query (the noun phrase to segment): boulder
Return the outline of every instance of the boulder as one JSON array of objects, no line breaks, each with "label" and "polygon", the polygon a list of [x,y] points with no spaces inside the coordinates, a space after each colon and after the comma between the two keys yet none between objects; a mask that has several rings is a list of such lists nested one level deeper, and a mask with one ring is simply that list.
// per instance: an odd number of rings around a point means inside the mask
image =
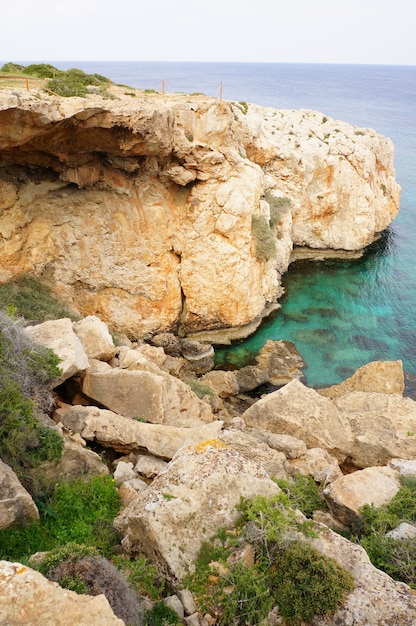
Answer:
[{"label": "boulder", "polygon": [[288,460],[286,467],[288,472],[294,474],[301,474],[310,476],[318,483],[327,484],[341,477],[342,473],[336,458],[332,456],[326,451],[320,448],[310,448],[302,456]]},{"label": "boulder", "polygon": [[244,430],[246,432],[256,439],[265,443],[272,449],[283,453],[285,457],[289,459],[301,457],[306,454],[307,448],[305,443],[300,439],[289,435],[272,433],[271,431],[248,428]]},{"label": "boulder", "polygon": [[361,392],[355,391],[334,399],[334,403],[343,419],[347,419],[351,429],[351,436],[348,454],[352,463],[357,467],[368,467],[378,465],[387,465],[392,458],[399,458],[412,460],[416,459],[416,402],[410,398],[405,398],[397,394],[385,394],[370,392]]},{"label": "boulder", "polygon": [[314,617],[313,626],[336,626],[340,625],[363,626],[387,625],[392,626],[413,626],[416,622],[416,597],[414,593],[406,584],[392,580],[388,575],[375,568],[371,563],[364,549],[357,545],[350,542],[339,534],[334,532],[324,525],[320,525],[318,537],[308,540],[320,553],[335,560],[353,575],[355,583],[355,589],[348,594],[342,607],[332,616],[320,617]]},{"label": "boulder", "polygon": [[343,476],[327,485],[324,489],[323,494],[333,515],[343,523],[350,526],[359,516],[359,509],[366,504],[378,507],[391,500],[399,490],[401,485],[398,473],[388,467],[369,467]]},{"label": "boulder", "polygon": [[256,365],[269,373],[270,382],[276,386],[282,386],[294,379],[300,379],[303,375],[301,369],[304,365],[304,361],[293,343],[289,341],[277,340],[267,340],[265,344],[255,359]]},{"label": "boulder", "polygon": [[391,459],[388,465],[402,476],[416,476],[416,459],[408,459],[410,460],[402,459]]},{"label": "boulder", "polygon": [[180,340],[172,333],[161,333],[152,337],[150,342],[153,346],[163,348],[165,354],[170,356],[177,357],[183,356],[182,355]]},{"label": "boulder", "polygon": [[213,389],[218,396],[222,398],[226,398],[230,396],[236,395],[239,391],[237,380],[234,371],[215,370],[207,373],[200,377],[199,380],[201,383],[206,384]]},{"label": "boulder", "polygon": [[24,488],[21,484],[12,468],[0,460],[0,531],[9,527],[17,523],[25,525],[31,523],[39,518],[38,510],[31,496]]},{"label": "boulder", "polygon": [[195,443],[203,440],[217,437],[222,428],[222,421],[216,421],[191,428],[176,427],[172,426],[146,423],[122,416],[106,409],[100,409],[96,407],[74,406],[69,408],[64,408],[56,410],[56,418],[68,429],[79,434],[88,441],[96,441],[105,447],[109,447],[124,453],[137,452],[144,449],[156,456],[171,459],[178,449],[188,442]]},{"label": "boulder", "polygon": [[242,416],[247,426],[258,429],[267,430],[277,434],[284,434],[303,440],[308,448],[323,448],[335,456],[338,460],[343,461],[349,450],[352,432],[347,417],[342,415],[332,401],[323,397],[313,390],[306,387],[299,380],[294,380],[282,388],[263,397],[246,410]]},{"label": "boulder", "polygon": [[134,466],[132,462],[119,461],[117,464],[113,474],[116,485],[120,485],[128,480],[137,478],[137,474],[134,470]]},{"label": "boulder", "polygon": [[329,398],[335,398],[346,394],[353,391],[374,392],[385,394],[398,394],[403,395],[404,387],[404,375],[401,360],[384,362],[378,361],[369,363],[359,368],[352,376],[341,383],[330,387],[316,390],[322,395]]},{"label": "boulder", "polygon": [[91,368],[86,372],[83,382],[83,393],[110,410],[127,417],[137,417],[151,423],[168,425],[180,427],[194,427],[214,420],[212,410],[208,404],[200,400],[185,383],[160,370],[156,373],[140,370],[130,370],[111,367],[104,363],[94,361]]},{"label": "boulder", "polygon": [[245,393],[254,389],[266,383],[270,383],[270,376],[268,371],[258,366],[249,365],[239,369],[234,372],[238,387],[240,393]]},{"label": "boulder", "polygon": [[68,318],[63,318],[58,320],[50,320],[34,326],[29,326],[25,328],[26,334],[34,341],[51,349],[61,360],[58,366],[62,369],[62,373],[54,382],[55,387],[68,379],[86,370],[89,366],[89,360],[84,348],[80,340],[74,331],[72,321]]},{"label": "boulder", "polygon": [[96,316],[90,315],[75,323],[73,327],[76,334],[83,345],[89,359],[95,359],[109,362],[114,355],[116,350],[113,339],[108,330],[108,326]]},{"label": "boulder", "polygon": [[67,626],[71,624],[78,626],[90,626],[94,624],[98,626],[125,626],[124,622],[115,616],[105,596],[101,594],[96,596],[80,595],[74,592],[60,587],[57,583],[49,581],[38,572],[18,563],[0,561],[0,625],[5,626]]},{"label": "boulder", "polygon": [[247,459],[251,460],[262,466],[269,476],[278,479],[286,477],[286,471],[285,467],[286,459],[284,454],[271,448],[265,443],[259,441],[247,433],[234,430],[224,430],[219,434],[218,439],[224,443],[230,448],[238,452]]},{"label": "boulder", "polygon": [[60,460],[56,462],[43,462],[40,467],[35,470],[41,472],[52,481],[60,479],[78,479],[89,476],[104,475],[109,474],[109,469],[97,453],[85,447],[75,440],[68,437],[64,437],[64,447],[62,456]]},{"label": "boulder", "polygon": [[403,522],[395,528],[387,533],[386,532],[386,536],[396,540],[410,539],[415,540],[416,538],[416,527],[414,524],[410,524],[406,522]]},{"label": "boulder", "polygon": [[138,474],[151,479],[155,477],[158,473],[166,469],[168,463],[158,458],[151,455],[139,455],[137,459],[136,465],[134,467],[134,471]]},{"label": "boulder", "polygon": [[116,528],[123,538],[122,545],[129,555],[145,554],[169,581],[178,584],[192,568],[202,543],[208,540],[219,527],[232,527],[238,515],[236,507],[241,497],[249,498],[261,494],[271,497],[281,491],[261,466],[217,439],[213,439],[193,445],[185,445],[174,457],[166,470],[155,478],[147,490],[140,493],[115,521]]},{"label": "boulder", "polygon": [[387,465],[392,458],[416,459],[416,401],[397,394],[384,394],[372,392],[350,392],[330,400],[295,379],[282,388],[260,399],[244,412],[242,416],[247,426],[270,431],[279,434],[286,434],[303,440],[308,448],[322,448],[342,462],[346,461],[358,468]]}]

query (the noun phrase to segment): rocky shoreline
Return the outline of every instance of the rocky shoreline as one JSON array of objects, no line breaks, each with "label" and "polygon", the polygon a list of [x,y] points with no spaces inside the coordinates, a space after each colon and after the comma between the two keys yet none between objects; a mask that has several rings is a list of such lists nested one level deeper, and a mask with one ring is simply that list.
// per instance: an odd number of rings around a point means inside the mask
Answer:
[{"label": "rocky shoreline", "polygon": [[[116,346],[105,324],[94,315],[75,322],[63,319],[26,328],[30,338],[52,349],[61,357],[62,375],[54,383],[58,404],[51,427],[58,428],[66,443],[61,463],[44,464],[42,470],[50,476],[73,477],[112,471],[125,507],[115,521],[126,556],[145,554],[178,594],[202,544],[220,527],[231,527],[237,516],[236,506],[241,497],[272,496],[280,491],[274,480],[300,474],[313,477],[322,486],[329,511],[314,514],[319,537],[307,540],[321,552],[333,557],[355,576],[355,589],[333,617],[316,618],[312,624],[375,624],[380,622],[410,625],[416,618],[416,599],[410,589],[372,567],[364,551],[330,529],[348,528],[358,517],[360,507],[369,502],[377,506],[391,499],[400,487],[400,475],[416,474],[416,402],[403,396],[404,381],[401,362],[373,363],[359,369],[354,376],[341,384],[318,392],[299,382],[301,359],[282,342],[270,342],[256,364],[238,372],[212,370],[212,346],[167,335],[154,336],[153,345],[143,342]],[[5,465],[8,477],[7,500],[2,499],[2,527],[39,517],[35,504]],[[279,389],[256,400],[245,395],[247,391],[264,382],[265,378],[282,384]],[[8,578],[9,593],[17,594],[17,565],[2,563],[1,573]],[[206,626],[214,622],[194,612],[185,619],[185,623]],[[112,458],[107,467],[89,446],[98,446]],[[120,623],[101,617],[95,623]],[[192,389],[192,381],[199,382],[198,395]],[[48,586],[46,594],[55,599],[55,592]]]},{"label": "rocky shoreline", "polygon": [[[375,568],[362,548],[342,536],[359,520],[362,505],[389,503],[400,490],[403,476],[416,476],[416,401],[403,396],[404,378],[401,362],[367,364],[342,384],[316,391],[301,383],[303,361],[290,342],[268,341],[252,365],[231,372],[215,369],[213,345],[249,335],[278,304],[282,291],[281,278],[296,255],[323,256],[360,255],[398,213],[400,189],[395,180],[392,142],[370,129],[360,129],[312,111],[269,110],[253,104],[217,101],[203,96],[163,96],[112,86],[106,97],[92,92],[84,98],[63,98],[10,88],[0,91],[0,283],[7,283],[29,274],[47,283],[80,318],[75,322],[67,317],[25,327],[26,338],[53,351],[60,359],[61,374],[52,381],[55,410],[41,422],[63,438],[62,460],[44,462],[35,470],[53,481],[112,474],[123,504],[114,521],[124,559],[145,555],[173,592],[166,600],[187,626],[213,626],[218,616],[198,609],[198,600],[185,587],[186,576],[193,570],[200,547],[221,528],[232,534],[242,499],[279,497],[283,492],[276,482],[304,475],[321,488],[326,505],[314,512],[311,536],[299,531],[306,519],[298,509],[286,513],[293,522],[284,542],[300,541],[336,561],[354,580],[340,607],[309,622],[315,626],[384,624],[410,626],[416,622],[416,598],[410,587]],[[44,624],[46,614],[54,624],[122,624],[103,595],[83,596],[61,588],[24,564],[0,561],[0,624]],[[39,520],[39,508],[8,465],[0,460],[0,530]],[[254,542],[239,540],[231,559],[249,568],[254,566]],[[277,603],[260,624],[272,626],[285,623]],[[228,574],[214,563],[213,584]],[[263,385],[272,385],[273,392],[261,395]]]}]

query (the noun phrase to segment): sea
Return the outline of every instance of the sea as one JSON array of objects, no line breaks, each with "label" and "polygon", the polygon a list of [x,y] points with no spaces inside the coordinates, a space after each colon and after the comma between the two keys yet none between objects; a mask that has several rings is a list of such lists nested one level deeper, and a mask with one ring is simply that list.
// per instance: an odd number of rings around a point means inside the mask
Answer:
[{"label": "sea", "polygon": [[259,63],[135,62],[50,62],[59,69],[78,67],[89,73],[98,73],[110,78],[113,82],[143,89],[191,94],[200,93],[226,100],[242,101],[280,109],[314,109],[331,118],[348,122],[358,127],[372,128],[391,139],[395,147],[395,164],[397,179],[402,188],[400,213],[379,241],[368,248],[361,259],[352,261],[306,261],[293,263],[284,278],[286,292],[281,301],[281,309],[266,320],[253,336],[231,347],[216,347],[216,359],[222,366],[235,367],[250,363],[267,340],[285,339],[293,342],[305,361],[304,382],[313,388],[341,382],[362,365],[375,360],[403,360],[407,394],[416,397],[416,66]]}]

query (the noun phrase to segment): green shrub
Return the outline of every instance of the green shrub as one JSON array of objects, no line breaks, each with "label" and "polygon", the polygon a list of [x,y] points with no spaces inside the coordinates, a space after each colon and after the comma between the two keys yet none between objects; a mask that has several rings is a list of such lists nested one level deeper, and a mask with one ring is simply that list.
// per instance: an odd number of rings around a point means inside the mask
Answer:
[{"label": "green shrub", "polygon": [[73,79],[69,79],[65,77],[59,77],[54,79],[48,80],[46,84],[46,88],[56,94],[63,97],[85,97],[88,92],[86,85],[82,82],[78,82]]},{"label": "green shrub", "polygon": [[105,94],[107,89],[108,79],[100,74],[87,74],[82,69],[72,68],[65,72],[61,72],[55,77],[47,81],[46,86],[47,89],[63,97],[71,97],[75,96],[80,97],[85,97],[88,92],[88,87],[93,86],[101,88],[101,92]]},{"label": "green shrub", "polygon": [[281,479],[276,481],[278,485],[289,498],[293,507],[299,509],[306,517],[311,518],[315,510],[327,510],[327,504],[323,497],[321,488],[317,484],[312,477],[303,475],[298,475],[287,479]]},{"label": "green shrub", "polygon": [[[272,498],[261,496],[248,500],[242,500],[239,506],[240,515],[234,531],[219,531],[211,541],[202,545],[195,567],[195,572],[187,577],[186,584],[193,592],[198,601],[199,610],[216,616],[217,622],[220,626],[236,625],[247,626],[261,623],[276,603],[287,624],[295,626],[303,620],[310,620],[316,615],[331,614],[341,606],[347,593],[353,589],[354,584],[352,576],[334,561],[320,554],[305,541],[300,533],[307,536],[317,536],[312,522],[299,522],[288,495],[281,493]],[[250,566],[230,556],[242,545],[250,543],[254,551],[254,565]]]},{"label": "green shrub", "polygon": [[175,626],[180,624],[179,615],[162,600],[154,605],[152,609],[146,613],[145,618],[145,622],[146,626],[166,626],[171,625]]},{"label": "green shrub", "polygon": [[416,542],[405,539],[395,540],[385,534],[396,528],[401,522],[416,523],[416,479],[412,477],[403,477],[401,487],[392,500],[377,508],[372,505],[364,505],[360,511],[360,517],[353,527],[351,533],[351,540],[360,544],[366,551],[373,565],[385,572],[395,579],[406,583],[416,589]]},{"label": "green shrub", "polygon": [[270,227],[269,221],[264,215],[252,215],[252,230],[255,241],[255,255],[258,260],[265,261],[269,260],[276,255],[276,244],[275,237]]},{"label": "green shrub", "polygon": [[60,459],[63,451],[63,439],[59,433],[41,422],[41,414],[50,410],[53,405],[53,401],[50,391],[51,377],[59,375],[58,358],[53,352],[32,342],[24,332],[22,320],[14,321],[0,311],[0,458],[12,467],[25,487],[34,494],[36,482],[30,470],[36,467],[43,461],[55,461]]},{"label": "green shrub", "polygon": [[20,73],[24,70],[24,66],[16,63],[9,62],[4,64],[0,70],[1,72],[8,73]]},{"label": "green shrub", "polygon": [[157,600],[161,598],[165,587],[165,581],[161,579],[155,567],[149,562],[147,558],[140,555],[137,559],[131,560],[114,557],[113,561],[124,573],[130,585],[141,595],[145,594],[153,600]]},{"label": "green shrub", "polygon": [[31,64],[23,68],[23,73],[32,76],[39,78],[52,78],[57,75],[61,73],[60,70],[49,64]]},{"label": "green shrub", "polygon": [[44,575],[49,578],[52,572],[60,565],[68,560],[75,561],[86,556],[98,556],[98,551],[95,547],[84,544],[79,544],[74,542],[70,542],[66,544],[53,549],[47,552],[45,556],[38,565],[36,569]]},{"label": "green shrub", "polygon": [[185,382],[197,396],[201,399],[207,396],[212,407],[212,408],[216,408],[218,401],[218,396],[216,392],[207,384],[203,383],[196,379],[187,379]]},{"label": "green shrub", "polygon": [[334,560],[322,555],[307,543],[295,541],[279,553],[275,562],[275,570],[269,578],[269,583],[276,599],[281,614],[289,626],[299,626],[304,622],[308,623],[316,616],[322,616],[334,613],[343,603],[347,594],[354,589],[354,580],[351,574],[339,566]]},{"label": "green shrub", "polygon": [[270,190],[265,193],[265,199],[268,203],[270,208],[270,227],[275,228],[280,222],[282,217],[282,213],[290,208],[291,204],[289,198],[285,197],[276,197]]},{"label": "green shrub", "polygon": [[80,480],[57,483],[52,493],[45,492],[38,495],[36,502],[40,513],[40,520],[24,528],[14,528],[3,530],[0,534],[0,559],[24,562],[35,552],[60,548],[69,543],[73,543],[95,547],[99,553],[105,556],[111,556],[119,543],[119,539],[114,530],[113,523],[120,506],[119,495],[112,478],[108,476],[94,477],[88,481]]},{"label": "green shrub", "polygon": [[50,289],[46,284],[32,276],[26,275],[14,281],[0,285],[0,310],[5,310],[10,307],[13,307],[12,311],[16,317],[24,317],[28,322],[37,323],[52,319],[58,319],[64,317],[73,317],[64,306],[52,293]]}]

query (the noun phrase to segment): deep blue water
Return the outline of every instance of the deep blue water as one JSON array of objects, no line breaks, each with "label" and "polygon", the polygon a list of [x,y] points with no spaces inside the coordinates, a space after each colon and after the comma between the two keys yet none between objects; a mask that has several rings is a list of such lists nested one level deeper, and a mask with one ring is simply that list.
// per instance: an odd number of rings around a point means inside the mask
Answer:
[{"label": "deep blue water", "polygon": [[395,163],[398,181],[402,186],[401,212],[381,241],[371,247],[362,260],[349,262],[341,261],[297,263],[292,265],[285,278],[287,293],[282,302],[282,309],[249,339],[230,349],[218,351],[218,359],[224,362],[237,363],[248,362],[268,339],[287,339],[294,342],[307,363],[305,371],[307,383],[313,386],[326,385],[341,381],[358,367],[374,359],[387,360],[402,359],[407,373],[416,374],[416,66],[383,66],[284,64],[88,62],[64,63],[56,61],[55,66],[65,69],[73,66],[108,76],[115,82],[146,89],[161,90],[163,79],[166,91],[191,93],[202,92],[210,96],[218,96],[221,82],[223,99],[252,102],[276,108],[306,108],[315,109],[330,117],[343,120],[361,127],[370,127],[392,139],[395,146]]}]

